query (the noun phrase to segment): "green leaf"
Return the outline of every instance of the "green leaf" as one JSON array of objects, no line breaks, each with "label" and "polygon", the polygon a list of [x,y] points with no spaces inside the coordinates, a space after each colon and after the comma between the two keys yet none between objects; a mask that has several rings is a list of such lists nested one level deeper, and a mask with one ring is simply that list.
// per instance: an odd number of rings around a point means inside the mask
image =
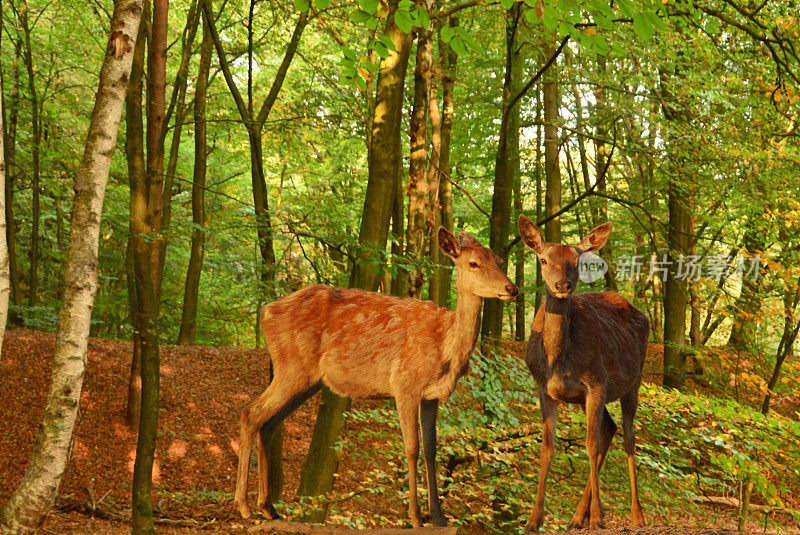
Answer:
[{"label": "green leaf", "polygon": [[294,5],[297,10],[301,12],[303,12],[307,11],[310,7],[310,0],[294,0]]},{"label": "green leaf", "polygon": [[398,4],[398,10],[406,11],[410,11],[413,7],[415,3],[411,0],[401,0]]},{"label": "green leaf", "polygon": [[633,27],[634,31],[642,40],[646,41],[650,41],[654,35],[654,29],[645,19],[645,18],[640,15],[633,18]]},{"label": "green leaf", "polygon": [[480,47],[469,32],[465,30],[460,27],[456,27],[456,32],[461,39],[470,47],[476,50],[480,50]]},{"label": "green leaf", "polygon": [[454,30],[450,26],[445,26],[441,28],[440,36],[444,43],[449,43],[455,34]]},{"label": "green leaf", "polygon": [[379,4],[379,0],[357,0],[360,7],[365,11],[371,14],[375,12]]},{"label": "green leaf", "polygon": [[631,0],[617,0],[617,6],[622,16],[628,18],[634,18],[634,10],[633,5]]},{"label": "green leaf", "polygon": [[455,36],[451,41],[450,44],[453,50],[459,55],[466,55],[467,51],[466,45],[463,39],[459,36]]},{"label": "green leaf", "polygon": [[364,79],[359,75],[358,75],[356,76],[355,76],[353,80],[354,80],[356,86],[363,91],[367,90],[366,89],[366,83]]},{"label": "green leaf", "polygon": [[342,52],[346,58],[348,58],[352,60],[355,60],[357,56],[354,50],[353,50],[347,46],[342,46],[341,48]]},{"label": "green leaf", "polygon": [[416,8],[416,17],[418,22],[418,26],[422,28],[426,29],[430,27],[430,18],[425,8],[421,5]]},{"label": "green leaf", "polygon": [[374,17],[369,18],[366,23],[367,28],[368,28],[372,30],[376,29],[378,24],[378,19]]},{"label": "green leaf", "polygon": [[317,9],[321,10],[325,9],[330,5],[331,1],[332,0],[314,0],[314,4]]},{"label": "green leaf", "polygon": [[396,51],[396,47],[394,43],[388,36],[384,35],[383,34],[380,38],[380,42],[384,44],[384,45],[387,49],[392,51]]},{"label": "green leaf", "polygon": [[410,33],[412,29],[412,22],[410,14],[406,11],[396,10],[394,17],[394,21],[398,28],[405,33]]},{"label": "green leaf", "polygon": [[388,50],[386,46],[381,42],[376,42],[374,46],[374,49],[377,55],[382,59],[386,58],[388,55]]},{"label": "green leaf", "polygon": [[359,9],[350,15],[351,20],[356,23],[363,23],[373,17],[370,14],[364,11]]},{"label": "green leaf", "polygon": [[510,10],[512,8],[514,4],[514,0],[500,0],[500,3],[502,7],[506,10]]}]

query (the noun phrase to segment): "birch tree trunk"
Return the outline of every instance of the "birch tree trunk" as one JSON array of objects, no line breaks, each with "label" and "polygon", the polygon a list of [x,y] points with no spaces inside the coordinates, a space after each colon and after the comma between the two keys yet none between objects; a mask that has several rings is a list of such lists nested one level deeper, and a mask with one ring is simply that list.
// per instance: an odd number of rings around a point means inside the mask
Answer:
[{"label": "birch tree trunk", "polygon": [[116,137],[123,106],[137,32],[142,12],[142,0],[116,0],[111,27],[88,133],[84,154],[75,181],[69,240],[64,275],[64,296],[59,318],[59,325],[52,365],[51,382],[44,413],[38,431],[32,456],[22,480],[0,514],[0,531],[6,534],[33,533],[39,529],[54,500],[69,457],[72,435],[78,408],[85,369],[91,313],[97,288],[98,238],[102,207],[111,159],[116,146]]}]

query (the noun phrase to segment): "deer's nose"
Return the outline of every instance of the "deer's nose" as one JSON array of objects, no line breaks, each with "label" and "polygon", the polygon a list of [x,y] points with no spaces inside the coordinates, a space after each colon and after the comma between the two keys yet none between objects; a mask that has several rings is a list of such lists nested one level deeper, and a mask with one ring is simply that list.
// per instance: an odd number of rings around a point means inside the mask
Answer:
[{"label": "deer's nose", "polygon": [[513,284],[510,284],[506,285],[506,289],[507,293],[513,297],[518,296],[519,292],[518,288]]},{"label": "deer's nose", "polygon": [[555,283],[555,287],[556,291],[568,291],[573,288],[572,287],[572,283],[569,281],[559,281]]}]

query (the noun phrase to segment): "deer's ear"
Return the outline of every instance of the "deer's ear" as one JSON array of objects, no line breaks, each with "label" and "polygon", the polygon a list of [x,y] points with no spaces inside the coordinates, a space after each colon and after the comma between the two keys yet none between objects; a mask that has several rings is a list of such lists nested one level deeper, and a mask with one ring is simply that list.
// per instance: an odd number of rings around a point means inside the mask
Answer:
[{"label": "deer's ear", "polygon": [[461,250],[454,236],[443,227],[440,227],[438,233],[438,242],[441,249],[444,253],[452,258],[456,258],[461,254]]},{"label": "deer's ear", "polygon": [[591,230],[576,247],[585,252],[594,252],[602,248],[607,243],[612,227],[612,222],[607,222]]},{"label": "deer's ear", "polygon": [[520,213],[518,225],[521,239],[526,245],[538,254],[542,253],[544,248],[544,241],[542,237],[540,229],[535,224],[522,214]]},{"label": "deer's ear", "polygon": [[460,232],[459,237],[460,247],[462,248],[466,247],[481,246],[480,242],[468,233],[466,232]]}]

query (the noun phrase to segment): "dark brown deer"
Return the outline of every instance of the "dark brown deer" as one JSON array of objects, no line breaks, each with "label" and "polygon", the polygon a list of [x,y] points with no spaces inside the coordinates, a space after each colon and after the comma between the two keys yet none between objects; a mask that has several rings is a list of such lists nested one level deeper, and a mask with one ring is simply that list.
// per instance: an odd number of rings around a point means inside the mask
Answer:
[{"label": "dark brown deer", "polygon": [[617,427],[604,405],[619,399],[622,408],[624,440],[631,490],[631,514],[633,527],[643,527],[645,522],[638,497],[635,466],[635,440],[634,419],[638,405],[638,395],[649,332],[649,322],[646,316],[617,292],[573,294],[578,280],[580,255],[585,252],[594,252],[605,246],[612,227],[610,221],[594,228],[576,247],[545,242],[538,227],[522,214],[518,222],[520,235],[525,244],[536,252],[539,258],[547,295],[534,319],[526,354],[526,362],[539,387],[543,426],[540,473],[536,500],[531,517],[526,526],[526,531],[538,531],[543,522],[546,481],[553,451],[557,415],[560,402],[580,405],[586,413],[587,427],[586,447],[590,463],[590,475],[582,497],[567,528],[582,527],[588,517],[590,528],[603,527],[603,514],[599,492],[599,473]]},{"label": "dark brown deer", "polygon": [[518,294],[518,289],[502,271],[502,260],[468,234],[460,233],[460,245],[449,232],[440,227],[437,240],[443,252],[452,258],[457,270],[458,301],[455,311],[448,311],[428,301],[398,298],[373,292],[316,285],[306,287],[263,307],[261,314],[261,325],[273,364],[274,376],[268,388],[241,413],[239,458],[235,502],[244,519],[251,515],[246,498],[250,454],[254,435],[259,431],[259,486],[258,509],[269,518],[278,518],[268,492],[268,469],[266,452],[276,428],[284,419],[325,385],[338,394],[356,398],[395,398],[408,463],[409,515],[415,528],[421,525],[416,486],[416,468],[419,450],[418,421],[420,416],[428,481],[430,514],[435,525],[447,525],[439,501],[435,470],[436,419],[439,402],[447,400],[455,388],[457,380],[466,373],[477,335],[477,323],[483,296],[511,300]]}]

